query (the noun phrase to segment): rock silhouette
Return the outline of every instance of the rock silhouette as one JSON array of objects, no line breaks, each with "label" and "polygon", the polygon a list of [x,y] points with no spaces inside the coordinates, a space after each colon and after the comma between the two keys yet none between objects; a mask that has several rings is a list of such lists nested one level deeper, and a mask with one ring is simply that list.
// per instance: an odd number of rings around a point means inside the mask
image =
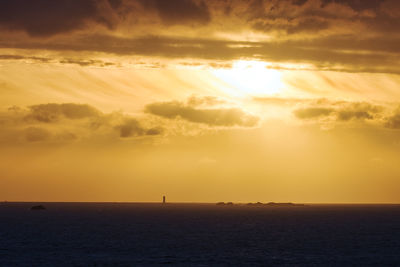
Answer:
[{"label": "rock silhouette", "polygon": [[219,202],[215,204],[218,205],[235,205],[231,202],[225,202],[227,203],[223,202]]}]

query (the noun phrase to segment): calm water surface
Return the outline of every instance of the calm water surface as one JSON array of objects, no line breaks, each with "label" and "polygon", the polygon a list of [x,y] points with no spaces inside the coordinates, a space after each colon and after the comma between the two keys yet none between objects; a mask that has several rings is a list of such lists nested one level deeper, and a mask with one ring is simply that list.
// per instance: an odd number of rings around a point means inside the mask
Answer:
[{"label": "calm water surface", "polygon": [[0,208],[0,266],[132,266],[169,264],[191,266],[289,265],[306,266],[400,266],[400,206],[390,205],[338,206],[311,205],[303,207],[256,207],[236,206],[230,207],[207,204],[162,204],[64,203],[45,203],[46,211],[31,211],[30,207],[38,203],[1,203]]}]

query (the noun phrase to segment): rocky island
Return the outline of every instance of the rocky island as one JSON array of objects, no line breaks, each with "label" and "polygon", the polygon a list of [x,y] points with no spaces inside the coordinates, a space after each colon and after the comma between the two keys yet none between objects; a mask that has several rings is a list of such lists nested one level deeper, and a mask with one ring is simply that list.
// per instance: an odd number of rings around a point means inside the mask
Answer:
[{"label": "rocky island", "polygon": [[281,207],[290,207],[305,206],[305,204],[297,204],[290,202],[272,202],[264,203],[260,202],[243,204],[234,204],[231,202],[219,202],[215,204],[219,206],[225,206],[229,205],[229,206],[233,205],[242,206],[244,205],[249,206],[264,206]]}]

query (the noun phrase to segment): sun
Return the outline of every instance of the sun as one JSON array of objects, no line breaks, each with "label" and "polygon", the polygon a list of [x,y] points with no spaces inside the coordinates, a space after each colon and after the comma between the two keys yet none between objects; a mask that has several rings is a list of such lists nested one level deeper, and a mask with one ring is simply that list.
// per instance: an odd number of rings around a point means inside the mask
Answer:
[{"label": "sun", "polygon": [[260,96],[273,95],[279,93],[283,86],[281,79],[282,73],[277,70],[268,68],[268,63],[260,61],[252,61],[240,60],[234,62],[231,69],[218,69],[212,70],[213,75],[225,83],[232,91],[231,93],[236,95],[253,96]]}]

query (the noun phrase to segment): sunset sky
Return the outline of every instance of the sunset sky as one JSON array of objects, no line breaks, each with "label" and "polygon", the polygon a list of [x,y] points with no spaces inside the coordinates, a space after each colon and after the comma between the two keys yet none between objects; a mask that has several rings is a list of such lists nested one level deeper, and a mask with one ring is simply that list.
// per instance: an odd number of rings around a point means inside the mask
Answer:
[{"label": "sunset sky", "polygon": [[161,201],[163,194],[172,202],[210,202],[223,201],[246,202],[365,203],[400,203],[400,0],[90,0],[0,0],[0,201]]}]

